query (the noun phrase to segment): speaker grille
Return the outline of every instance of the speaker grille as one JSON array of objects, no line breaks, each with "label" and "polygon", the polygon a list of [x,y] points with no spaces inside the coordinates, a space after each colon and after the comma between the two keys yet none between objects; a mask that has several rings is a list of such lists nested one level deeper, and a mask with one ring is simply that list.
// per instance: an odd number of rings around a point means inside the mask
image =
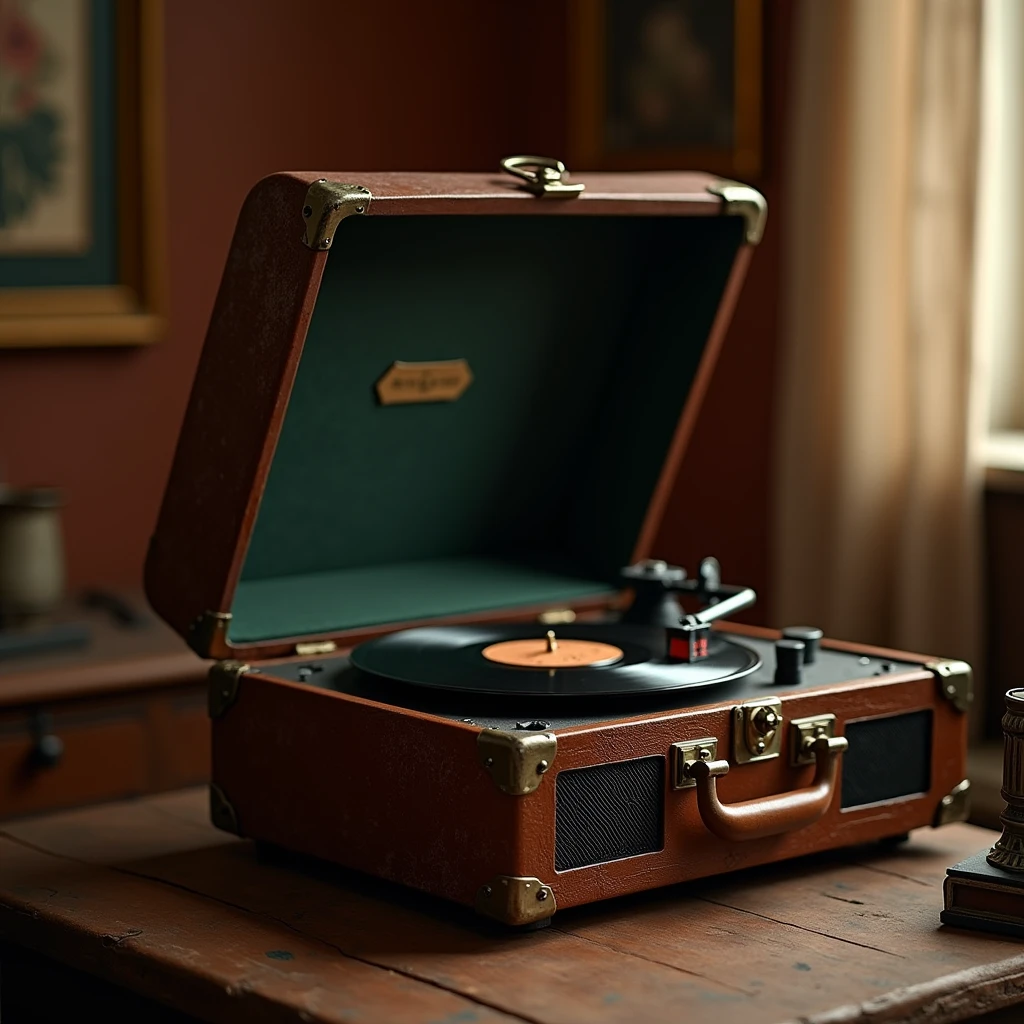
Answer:
[{"label": "speaker grille", "polygon": [[663,847],[663,819],[665,758],[657,756],[559,772],[556,782],[555,866],[560,871],[657,851]]},{"label": "speaker grille", "polygon": [[927,792],[931,782],[932,710],[922,710],[917,712],[848,723],[844,732],[850,747],[842,756],[842,791],[841,806],[845,809]]}]

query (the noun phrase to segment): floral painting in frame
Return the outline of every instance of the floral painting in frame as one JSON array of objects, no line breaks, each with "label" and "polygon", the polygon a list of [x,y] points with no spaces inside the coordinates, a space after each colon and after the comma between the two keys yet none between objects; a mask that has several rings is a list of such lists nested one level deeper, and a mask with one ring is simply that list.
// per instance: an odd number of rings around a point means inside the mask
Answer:
[{"label": "floral painting in frame", "polygon": [[161,333],[162,168],[159,41],[160,0],[0,0],[0,347],[137,344],[155,340]]}]

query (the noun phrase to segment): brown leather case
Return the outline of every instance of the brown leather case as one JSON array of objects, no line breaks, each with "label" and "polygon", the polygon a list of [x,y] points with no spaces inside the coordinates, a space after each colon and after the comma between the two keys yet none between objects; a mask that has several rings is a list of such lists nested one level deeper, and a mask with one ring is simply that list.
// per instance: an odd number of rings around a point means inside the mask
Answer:
[{"label": "brown leather case", "polygon": [[[648,557],[752,251],[764,222],[764,201],[751,189],[701,174],[582,175],[586,192],[560,194],[558,173],[525,184],[495,175],[277,174],[257,184],[242,209],[147,564],[147,593],[158,612],[202,654],[223,659],[210,674],[210,713],[214,723],[211,813],[217,826],[257,840],[330,860],[452,900],[511,925],[540,924],[561,908],[811,852],[899,835],[916,827],[966,816],[965,748],[970,669],[960,663],[825,641],[820,663],[797,684],[778,687],[771,678],[773,632],[746,627],[721,627],[756,650],[765,666],[743,682],[670,697],[652,705],[565,708],[523,707],[541,722],[437,708],[350,685],[343,651],[367,637],[423,622],[531,621],[554,608],[595,615],[620,603],[614,592],[559,601],[514,601],[454,613],[342,623],[318,619],[316,628],[237,629],[238,594],[279,441],[314,309],[338,309],[319,294],[329,248],[347,244],[350,218],[397,218],[440,239],[456,217],[485,218],[499,236],[501,218],[532,217],[519,240],[529,252],[530,231],[579,219],[699,218],[732,234],[718,292],[709,298],[708,328],[684,388],[627,555]],[[641,319],[671,291],[672,281],[661,280],[632,313]],[[350,485],[373,499],[374,487],[356,474]],[[558,289],[547,289],[545,300],[557,316]],[[407,281],[398,280],[392,301],[399,303]],[[395,353],[380,352],[380,370]],[[359,569],[372,582],[374,564]]]},{"label": "brown leather case", "polygon": [[[868,675],[797,690],[754,687],[746,694],[717,700],[712,687],[693,706],[553,728],[541,733],[486,728],[276,676],[272,665],[254,674],[237,663],[225,663],[215,674],[216,708],[211,809],[215,823],[230,831],[338,863],[449,899],[514,926],[546,920],[557,909],[829,849],[903,835],[913,828],[964,819],[968,810],[965,762],[969,669],[963,665],[859,645],[825,641],[824,654],[844,655]],[[589,805],[574,809],[560,790],[569,772],[613,769],[652,760],[663,765],[649,785],[662,822],[657,849],[557,870],[559,832]],[[832,735],[840,737],[865,724],[882,731],[881,742],[860,756],[880,758],[882,770],[899,774],[901,758],[920,756],[899,731],[901,723],[930,718],[923,788],[844,807],[841,755],[794,767],[798,739],[793,722],[834,716]],[[781,723],[778,755],[741,764],[735,756],[738,708],[767,698],[775,697]],[[717,757],[732,762],[715,788],[700,780],[680,789],[678,744],[716,739]],[[587,827],[610,832],[629,825],[629,803],[638,799],[612,772],[602,795],[609,818],[596,814]],[[736,625],[722,627],[739,640],[765,643],[780,635],[772,631]]]}]

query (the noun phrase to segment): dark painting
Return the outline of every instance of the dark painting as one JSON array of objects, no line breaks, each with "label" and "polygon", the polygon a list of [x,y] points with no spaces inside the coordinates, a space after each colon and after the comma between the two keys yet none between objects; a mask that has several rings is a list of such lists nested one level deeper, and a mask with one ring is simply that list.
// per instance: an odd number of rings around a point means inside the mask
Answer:
[{"label": "dark painting", "polygon": [[732,147],[734,140],[735,12],[732,0],[608,0],[606,18],[606,141],[609,149],[700,147]]}]

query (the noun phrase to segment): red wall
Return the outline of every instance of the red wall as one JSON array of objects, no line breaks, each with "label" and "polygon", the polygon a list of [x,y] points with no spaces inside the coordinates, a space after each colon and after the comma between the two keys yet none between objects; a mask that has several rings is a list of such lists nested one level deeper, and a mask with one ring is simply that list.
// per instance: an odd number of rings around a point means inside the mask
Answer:
[{"label": "red wall", "polygon": [[[166,4],[168,251],[171,332],[163,342],[143,350],[0,352],[0,469],[13,484],[57,483],[68,495],[65,525],[71,583],[136,584],[237,211],[250,183],[281,168],[402,169],[490,169],[505,154],[528,151],[565,153],[565,14],[560,4],[530,0],[511,5],[462,0],[378,5],[357,9],[299,0],[174,0]],[[778,245],[775,217],[758,254],[685,468],[687,484],[676,496],[663,540],[665,555],[693,564],[703,553],[717,553],[730,579],[767,587],[770,388],[775,354]],[[768,161],[762,187],[775,202],[790,0],[769,0],[767,12]]]}]

